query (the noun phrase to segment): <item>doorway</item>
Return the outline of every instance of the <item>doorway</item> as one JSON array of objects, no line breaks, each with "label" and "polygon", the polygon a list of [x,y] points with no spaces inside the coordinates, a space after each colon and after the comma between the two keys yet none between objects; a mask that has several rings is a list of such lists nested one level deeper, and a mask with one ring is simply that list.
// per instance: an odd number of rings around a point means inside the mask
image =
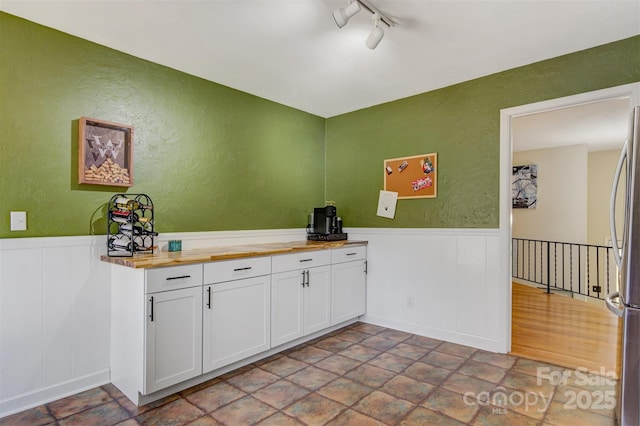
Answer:
[{"label": "doorway", "polygon": [[506,298],[507,324],[506,336],[508,352],[512,350],[512,331],[513,327],[512,318],[512,296],[513,286],[511,280],[512,273],[511,248],[512,231],[511,186],[512,161],[514,149],[513,143],[514,137],[514,120],[520,117],[524,117],[556,111],[564,110],[570,107],[587,105],[613,99],[627,99],[630,111],[632,106],[640,104],[640,83],[626,85],[547,101],[501,110],[501,171],[500,175],[501,189],[500,224],[501,238],[503,238],[505,260],[505,268],[508,278],[505,286]]}]

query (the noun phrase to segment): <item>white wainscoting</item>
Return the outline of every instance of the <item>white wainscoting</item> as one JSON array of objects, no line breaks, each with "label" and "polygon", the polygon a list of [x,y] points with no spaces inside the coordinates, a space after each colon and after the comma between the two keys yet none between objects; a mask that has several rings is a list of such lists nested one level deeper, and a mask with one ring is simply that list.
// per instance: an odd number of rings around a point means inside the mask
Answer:
[{"label": "white wainscoting", "polygon": [[[510,297],[510,277],[506,274],[509,254],[503,243],[504,238],[498,229],[407,229],[349,228],[349,239],[368,240],[367,314],[361,320],[366,322],[456,343],[502,353],[509,351]],[[414,307],[409,307],[408,298],[412,298]]]},{"label": "white wainscoting", "polygon": [[[0,239],[0,417],[29,408],[109,382],[110,322],[109,265],[98,260],[105,251],[105,236],[70,237]],[[508,351],[507,325],[509,280],[500,276],[509,252],[501,245],[499,230],[349,228],[349,239],[369,241],[368,252],[367,314],[362,321],[498,352]],[[306,237],[303,229],[161,234],[158,245],[164,250],[168,239],[182,239],[184,250],[217,245],[231,245],[302,240]],[[414,308],[407,308],[407,299],[413,297]]]},{"label": "white wainscoting", "polygon": [[[110,348],[110,269],[108,264],[99,260],[99,256],[106,253],[105,236],[0,239],[0,418],[4,416],[110,382],[109,358]],[[161,234],[158,244],[163,247],[168,239],[183,239],[183,249],[220,245],[230,245],[299,240],[306,238],[304,229],[241,231]]]}]

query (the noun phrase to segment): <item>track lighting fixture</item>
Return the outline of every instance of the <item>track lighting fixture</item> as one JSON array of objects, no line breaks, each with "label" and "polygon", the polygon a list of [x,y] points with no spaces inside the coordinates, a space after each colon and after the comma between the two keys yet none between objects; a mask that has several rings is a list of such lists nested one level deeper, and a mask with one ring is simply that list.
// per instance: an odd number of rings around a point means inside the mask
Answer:
[{"label": "track lighting fixture", "polygon": [[336,23],[339,28],[342,28],[347,23],[349,19],[360,11],[360,4],[354,0],[349,3],[347,7],[338,9],[333,12],[333,16]]},{"label": "track lighting fixture", "polygon": [[368,37],[365,44],[370,49],[375,49],[378,45],[384,36],[384,30],[379,25],[379,16],[376,14],[373,15],[374,24],[374,28]]},{"label": "track lighting fixture", "polygon": [[341,28],[345,26],[351,17],[358,13],[361,9],[361,6],[369,11],[373,16],[374,24],[374,28],[368,37],[365,44],[370,49],[375,49],[378,45],[384,36],[384,31],[380,24],[381,22],[390,27],[394,26],[397,24],[386,15],[380,11],[368,0],[349,0],[349,3],[346,7],[337,9],[333,13],[334,19],[338,27]]}]

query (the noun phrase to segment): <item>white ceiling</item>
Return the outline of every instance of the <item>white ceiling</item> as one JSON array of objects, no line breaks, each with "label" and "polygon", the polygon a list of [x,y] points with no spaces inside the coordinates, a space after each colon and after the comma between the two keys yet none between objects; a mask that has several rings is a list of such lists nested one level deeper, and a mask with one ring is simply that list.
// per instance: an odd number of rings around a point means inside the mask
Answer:
[{"label": "white ceiling", "polygon": [[640,2],[636,0],[446,0],[372,0],[375,5],[400,24],[390,29],[376,50],[370,50],[363,44],[372,27],[371,15],[363,9],[341,30],[333,22],[332,11],[347,4],[346,0],[0,0],[1,10],[118,50],[323,117],[329,117],[416,94],[501,71],[640,34]]},{"label": "white ceiling", "polygon": [[628,135],[630,123],[630,100],[626,98],[616,98],[606,100],[577,105],[559,109],[511,118],[513,151],[523,151],[581,144],[586,144],[588,151],[599,151],[611,149],[620,149]]}]

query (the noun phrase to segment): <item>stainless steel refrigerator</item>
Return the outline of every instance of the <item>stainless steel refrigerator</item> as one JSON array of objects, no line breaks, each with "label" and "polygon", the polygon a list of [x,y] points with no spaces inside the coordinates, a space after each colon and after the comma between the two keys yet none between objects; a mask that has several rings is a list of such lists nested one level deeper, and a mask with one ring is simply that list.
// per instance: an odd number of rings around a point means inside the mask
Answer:
[{"label": "stainless steel refrigerator", "polygon": [[[607,307],[615,314],[622,318],[623,325],[621,350],[618,355],[620,371],[617,393],[616,420],[622,426],[640,426],[640,135],[640,107],[635,107],[632,114],[629,136],[622,150],[613,185],[610,208],[610,215],[613,249],[619,273],[619,290],[608,295],[606,301]],[[625,182],[624,199],[624,223],[622,235],[618,235],[615,223],[616,193],[621,180]]]}]

